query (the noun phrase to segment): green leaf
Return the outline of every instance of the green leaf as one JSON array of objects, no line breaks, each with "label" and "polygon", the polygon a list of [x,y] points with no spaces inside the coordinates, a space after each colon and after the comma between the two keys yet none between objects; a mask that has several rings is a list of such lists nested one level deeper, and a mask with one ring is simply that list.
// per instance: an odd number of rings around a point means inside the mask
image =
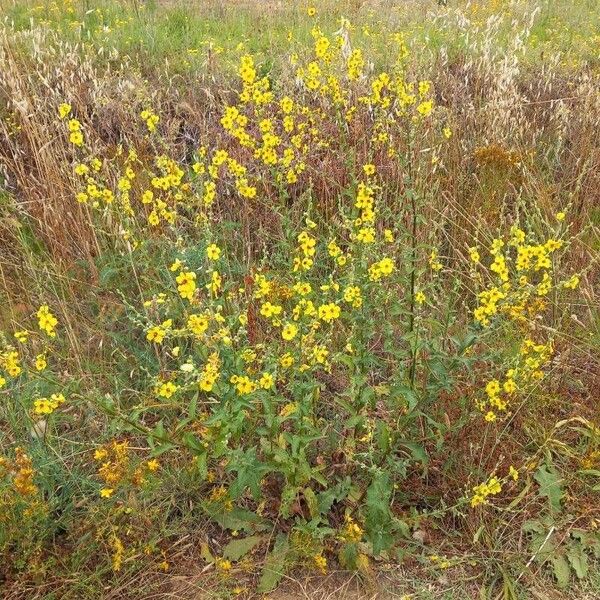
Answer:
[{"label": "green leaf", "polygon": [[388,473],[377,473],[367,491],[366,500],[366,519],[365,524],[369,540],[373,547],[373,553],[377,555],[391,547],[394,540],[392,533],[394,525],[390,505],[392,486]]},{"label": "green leaf", "polygon": [[311,518],[319,517],[319,509],[318,500],[316,495],[314,491],[310,488],[306,487],[303,491],[304,498],[307,504]]},{"label": "green leaf", "polygon": [[263,540],[263,536],[258,535],[254,535],[245,538],[232,540],[223,548],[223,556],[228,559],[233,561],[237,561],[247,554]]},{"label": "green leaf", "polygon": [[570,577],[570,570],[569,565],[564,555],[555,555],[551,560],[552,567],[559,587],[562,588],[566,588],[568,585]]},{"label": "green leaf", "polygon": [[545,496],[549,499],[550,506],[553,511],[558,512],[561,510],[561,501],[563,494],[561,487],[561,479],[553,467],[549,467],[546,465],[542,465],[535,473],[534,478],[540,486],[539,493],[540,496]]},{"label": "green leaf", "polygon": [[273,590],[281,580],[284,574],[285,562],[289,549],[289,544],[287,535],[280,533],[277,537],[273,549],[266,560],[258,586],[257,591],[260,593],[267,593]]},{"label": "green leaf", "polygon": [[229,492],[233,499],[239,498],[248,486],[254,498],[260,498],[260,481],[270,469],[257,458],[257,452],[255,446],[244,451],[240,450],[235,452],[230,463],[228,470],[237,472],[237,479],[230,485]]},{"label": "green leaf", "polygon": [[586,577],[588,572],[588,558],[580,544],[575,544],[568,549],[567,556],[569,561],[578,578],[582,579]]},{"label": "green leaf", "polygon": [[255,513],[246,509],[235,507],[232,511],[227,511],[221,506],[205,502],[201,504],[208,516],[224,529],[237,530],[242,530],[250,532],[263,531],[269,529],[269,522]]},{"label": "green leaf", "polygon": [[429,459],[427,454],[423,446],[417,443],[404,440],[397,442],[402,446],[406,447],[410,452],[414,460],[422,463],[423,465],[427,465]]}]

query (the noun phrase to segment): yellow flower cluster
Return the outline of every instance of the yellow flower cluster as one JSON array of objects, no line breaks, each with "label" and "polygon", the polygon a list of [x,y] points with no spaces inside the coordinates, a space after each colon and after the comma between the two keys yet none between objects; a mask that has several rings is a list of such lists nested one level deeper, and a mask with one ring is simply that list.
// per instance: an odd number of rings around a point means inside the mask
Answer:
[{"label": "yellow flower cluster", "polygon": [[52,313],[49,308],[49,306],[44,304],[38,309],[37,313],[38,323],[40,330],[45,332],[49,337],[54,338],[56,335],[55,329],[58,323],[58,321]]},{"label": "yellow flower cluster", "polygon": [[35,471],[30,456],[20,447],[15,447],[15,460],[6,459],[0,456],[0,479],[7,476],[12,477],[12,486],[17,493],[22,496],[32,496],[38,493],[38,488],[34,482]]},{"label": "yellow flower cluster", "polygon": [[63,394],[59,393],[55,393],[48,398],[44,397],[38,399],[34,401],[34,413],[37,415],[46,415],[50,414],[56,410],[59,406],[65,402],[65,398]]},{"label": "yellow flower cluster", "polygon": [[158,115],[154,113],[151,109],[146,109],[141,111],[140,116],[145,122],[147,127],[148,131],[152,133],[156,131],[157,125],[160,119]]},{"label": "yellow flower cluster", "polygon": [[470,502],[472,507],[476,507],[480,505],[488,503],[488,497],[490,496],[500,494],[502,487],[500,480],[494,476],[487,481],[478,485],[473,488],[473,494]]}]

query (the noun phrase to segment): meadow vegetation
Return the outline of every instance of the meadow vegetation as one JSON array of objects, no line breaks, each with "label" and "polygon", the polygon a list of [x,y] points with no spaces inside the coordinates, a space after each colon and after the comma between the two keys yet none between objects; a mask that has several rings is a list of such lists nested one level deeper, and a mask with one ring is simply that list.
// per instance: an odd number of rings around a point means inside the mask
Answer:
[{"label": "meadow vegetation", "polygon": [[598,304],[600,225],[600,4],[595,0],[340,2],[209,2],[201,4],[0,0],[0,584],[3,599],[317,597],[480,598],[599,598],[600,520],[600,315]]}]

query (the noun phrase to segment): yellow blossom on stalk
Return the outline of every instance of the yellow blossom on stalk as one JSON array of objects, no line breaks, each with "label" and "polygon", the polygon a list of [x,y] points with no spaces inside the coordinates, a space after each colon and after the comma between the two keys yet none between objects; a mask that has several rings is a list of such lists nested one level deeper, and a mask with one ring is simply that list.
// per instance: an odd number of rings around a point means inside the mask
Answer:
[{"label": "yellow blossom on stalk", "polygon": [[563,287],[566,288],[571,289],[575,289],[579,285],[580,279],[578,275],[573,275],[569,280],[563,283]]},{"label": "yellow blossom on stalk", "polygon": [[314,17],[316,14],[316,8],[313,6],[309,6],[307,9],[307,13],[309,17]]},{"label": "yellow blossom on stalk", "polygon": [[294,362],[294,360],[293,356],[289,353],[285,353],[285,354],[281,356],[279,360],[279,364],[284,368],[288,368],[292,366]]},{"label": "yellow blossom on stalk", "polygon": [[192,300],[194,293],[196,289],[196,274],[193,272],[182,272],[176,277],[176,281],[178,285],[178,291],[181,297],[185,299]]},{"label": "yellow blossom on stalk", "polygon": [[112,544],[114,553],[113,552],[112,561],[113,571],[117,572],[121,570],[122,562],[123,561],[124,547],[120,539],[114,534],[111,541]]},{"label": "yellow blossom on stalk", "polygon": [[352,543],[353,542],[357,542],[361,540],[363,535],[363,530],[354,520],[350,515],[346,515],[345,520],[345,525],[339,537],[344,541]]},{"label": "yellow blossom on stalk", "polygon": [[271,389],[274,385],[274,378],[270,373],[266,372],[264,372],[261,376],[258,383],[261,388],[266,390]]},{"label": "yellow blossom on stalk", "polygon": [[360,308],[362,305],[362,300],[361,291],[358,286],[347,286],[344,291],[344,301],[350,304],[355,308]]},{"label": "yellow blossom on stalk", "polygon": [[281,334],[283,339],[289,341],[293,339],[297,335],[298,331],[297,326],[292,323],[289,323],[284,326],[282,330],[282,334]]},{"label": "yellow blossom on stalk", "polygon": [[432,113],[433,109],[433,101],[431,100],[427,100],[422,102],[417,106],[417,111],[421,116],[425,118],[427,117]]},{"label": "yellow blossom on stalk", "polygon": [[80,122],[76,119],[70,119],[68,123],[70,134],[69,138],[70,142],[76,146],[82,146],[84,141],[83,133],[81,131],[81,126]]},{"label": "yellow blossom on stalk", "polygon": [[424,304],[426,302],[426,298],[425,294],[421,291],[417,291],[415,295],[415,302],[420,305]]},{"label": "yellow blossom on stalk", "polygon": [[146,109],[141,111],[140,116],[146,123],[148,131],[152,133],[152,132],[156,131],[156,127],[160,119],[158,115],[157,115],[150,109]]},{"label": "yellow blossom on stalk", "polygon": [[66,103],[61,103],[58,108],[58,112],[60,119],[65,119],[71,112],[72,108],[70,104]]},{"label": "yellow blossom on stalk", "polygon": [[565,220],[566,214],[566,213],[561,211],[555,214],[555,217],[558,222],[561,222]]},{"label": "yellow blossom on stalk", "polygon": [[9,352],[0,353],[0,366],[12,377],[17,377],[22,371],[20,364],[20,360],[19,353],[14,350],[7,351]]},{"label": "yellow blossom on stalk", "polygon": [[37,371],[42,371],[47,367],[47,363],[45,355],[41,354],[40,354],[36,356],[35,363],[35,367]]},{"label": "yellow blossom on stalk", "polygon": [[205,333],[208,328],[209,324],[209,319],[208,315],[204,314],[191,314],[188,318],[187,322],[187,326],[190,331],[197,337],[201,337]]},{"label": "yellow blossom on stalk", "polygon": [[438,271],[442,269],[443,267],[441,263],[438,258],[438,254],[437,250],[434,249],[430,254],[429,259],[429,264],[432,270],[434,271]]},{"label": "yellow blossom on stalk", "polygon": [[478,485],[473,488],[473,495],[471,499],[471,506],[474,507],[488,502],[487,498],[491,495],[496,495],[500,493],[502,488],[500,480],[496,477],[492,477],[486,482]]},{"label": "yellow blossom on stalk", "polygon": [[206,286],[206,287],[210,292],[215,297],[219,292],[222,286],[222,278],[219,272],[215,270],[211,272],[211,276],[210,281]]},{"label": "yellow blossom on stalk", "polygon": [[29,333],[27,330],[22,330],[14,333],[15,340],[16,338],[18,342],[23,343],[27,342],[28,337]]},{"label": "yellow blossom on stalk", "polygon": [[317,345],[313,348],[312,355],[312,362],[320,364],[326,364],[329,353],[328,349],[322,345]]},{"label": "yellow blossom on stalk", "polygon": [[375,229],[371,227],[364,227],[359,230],[356,236],[356,240],[364,244],[372,244],[375,240]]},{"label": "yellow blossom on stalk", "polygon": [[517,469],[515,469],[515,467],[511,465],[509,469],[509,476],[515,481],[517,481],[519,477],[519,473]]},{"label": "yellow blossom on stalk", "polygon": [[[38,489],[34,482],[35,471],[30,457],[19,447],[15,447],[15,460],[13,486],[18,493],[23,496],[30,496],[37,493]],[[0,467],[3,467],[3,460],[0,456]]]},{"label": "yellow blossom on stalk", "polygon": [[51,312],[48,305],[43,304],[38,310],[37,313],[38,323],[40,330],[44,331],[48,336],[54,338],[56,335],[55,328],[58,323],[58,321]]},{"label": "yellow blossom on stalk", "polygon": [[206,250],[207,256],[210,260],[218,260],[222,251],[219,248],[216,244],[212,244],[208,246]]},{"label": "yellow blossom on stalk", "polygon": [[480,256],[479,252],[476,247],[470,247],[469,250],[469,256],[471,261],[476,264],[480,262]]},{"label": "yellow blossom on stalk", "polygon": [[502,239],[496,238],[492,241],[491,249],[490,247],[490,253],[493,255],[497,255],[504,246],[504,242]]},{"label": "yellow blossom on stalk", "polygon": [[168,399],[174,395],[178,388],[173,382],[169,381],[161,384],[157,389],[157,394],[160,396]]},{"label": "yellow blossom on stalk", "polygon": [[246,375],[242,376],[237,376],[235,375],[231,377],[230,382],[234,384],[239,395],[245,395],[253,392],[257,389],[257,385]]},{"label": "yellow blossom on stalk", "polygon": [[146,339],[151,342],[158,344],[162,343],[166,335],[167,331],[172,325],[172,320],[168,319],[159,326],[154,326],[149,329],[146,336]]},{"label": "yellow blossom on stalk", "polygon": [[48,398],[40,398],[34,401],[34,413],[38,415],[46,415],[50,414],[56,410],[61,404],[65,402],[65,398],[64,395],[59,393],[60,394],[53,394]]},{"label": "yellow blossom on stalk", "polygon": [[392,259],[386,257],[381,260],[373,264],[369,268],[369,277],[371,281],[377,281],[383,277],[389,276],[395,270],[395,265]]},{"label": "yellow blossom on stalk", "polygon": [[217,569],[223,573],[227,573],[231,570],[232,566],[231,562],[228,560],[223,558],[219,558],[216,562]]},{"label": "yellow blossom on stalk", "polygon": [[348,60],[348,77],[351,81],[355,81],[359,79],[362,74],[365,63],[362,52],[361,50],[357,48],[352,51]]},{"label": "yellow blossom on stalk", "polygon": [[327,573],[327,560],[322,554],[318,554],[313,556],[313,560],[317,569],[324,575]]},{"label": "yellow blossom on stalk", "polygon": [[442,132],[445,138],[448,139],[451,137],[452,133],[452,131],[450,127],[447,126],[443,128]]},{"label": "yellow blossom on stalk", "polygon": [[340,317],[341,312],[340,308],[337,304],[333,303],[329,303],[320,306],[318,310],[318,315],[320,319],[328,323]]},{"label": "yellow blossom on stalk", "polygon": [[294,285],[293,289],[295,293],[301,296],[305,296],[311,293],[312,292],[312,288],[309,282],[299,282]]},{"label": "yellow blossom on stalk", "polygon": [[282,312],[282,306],[273,304],[269,302],[266,302],[261,305],[260,312],[261,315],[267,318],[271,318],[279,316]]},{"label": "yellow blossom on stalk", "polygon": [[102,488],[100,491],[100,497],[106,499],[110,498],[113,494],[115,489],[111,488]]},{"label": "yellow blossom on stalk", "polygon": [[364,172],[367,176],[371,176],[375,174],[376,170],[375,165],[371,164],[366,164],[362,167]]}]

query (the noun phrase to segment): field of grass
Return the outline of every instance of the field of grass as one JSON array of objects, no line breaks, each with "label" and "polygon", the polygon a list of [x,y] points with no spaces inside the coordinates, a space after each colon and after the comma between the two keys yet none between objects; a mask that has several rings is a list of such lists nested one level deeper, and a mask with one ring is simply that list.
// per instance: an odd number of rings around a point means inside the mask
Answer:
[{"label": "field of grass", "polygon": [[507,600],[600,598],[600,0],[367,1],[157,2],[0,0],[0,597],[12,600],[370,598]]}]

